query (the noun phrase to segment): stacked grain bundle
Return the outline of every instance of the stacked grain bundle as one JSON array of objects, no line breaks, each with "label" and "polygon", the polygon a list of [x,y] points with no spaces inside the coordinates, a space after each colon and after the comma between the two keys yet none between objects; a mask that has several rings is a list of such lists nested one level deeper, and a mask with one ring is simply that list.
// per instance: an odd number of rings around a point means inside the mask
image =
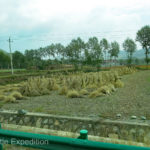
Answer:
[{"label": "stacked grain bundle", "polygon": [[120,88],[124,86],[123,82],[121,80],[120,76],[136,72],[136,69],[132,68],[124,67],[122,68],[118,68],[108,71],[95,72],[85,73],[81,72],[73,73],[69,73],[66,75],[62,74],[51,76],[50,78],[42,77],[36,77],[28,79],[26,82],[22,83],[19,92],[24,96],[33,96],[48,95],[55,90],[59,92],[57,93],[61,95],[65,95],[70,98],[85,97],[87,96],[91,98],[107,95],[110,95],[111,93],[116,91],[116,88]]},{"label": "stacked grain bundle", "polygon": [[23,84],[21,88],[20,87],[20,91],[23,95],[28,96],[35,96],[46,95],[50,94],[50,91],[57,90],[58,90],[59,87],[58,86],[55,80],[56,79],[50,78],[49,78],[41,77],[43,78],[37,77],[33,78],[28,79],[28,81],[24,83]]},{"label": "stacked grain bundle", "polygon": [[0,101],[9,102],[14,103],[18,102],[15,100],[20,100],[24,98],[23,96],[19,91],[20,85],[18,84],[13,84],[15,85],[10,85],[0,86]]}]

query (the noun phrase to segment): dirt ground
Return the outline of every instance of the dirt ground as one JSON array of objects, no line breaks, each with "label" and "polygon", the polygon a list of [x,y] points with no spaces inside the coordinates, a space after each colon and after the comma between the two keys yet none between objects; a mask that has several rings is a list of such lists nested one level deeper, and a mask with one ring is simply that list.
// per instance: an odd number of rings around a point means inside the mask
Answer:
[{"label": "dirt ground", "polygon": [[116,114],[120,113],[122,116],[122,118],[130,118],[130,116],[135,115],[138,117],[143,116],[145,116],[150,119],[150,71],[140,71],[133,74],[123,76],[122,79],[125,85],[123,88],[119,88],[116,92],[112,93],[112,95],[102,96],[104,97],[90,98],[86,97],[82,98],[68,98],[65,96],[58,95],[58,93],[54,91],[51,95],[35,97],[31,97],[27,100],[20,100],[19,103],[11,103],[3,105],[1,109],[8,109],[13,110],[24,109],[31,112],[42,112],[52,114],[62,115],[77,116],[91,117],[94,116],[100,116],[104,118],[115,118]]}]

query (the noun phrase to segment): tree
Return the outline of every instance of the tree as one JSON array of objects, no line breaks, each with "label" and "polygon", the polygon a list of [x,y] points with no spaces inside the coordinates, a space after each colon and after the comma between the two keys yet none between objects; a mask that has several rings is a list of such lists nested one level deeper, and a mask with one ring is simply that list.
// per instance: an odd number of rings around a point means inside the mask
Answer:
[{"label": "tree", "polygon": [[100,45],[103,52],[105,56],[105,65],[106,67],[107,54],[108,51],[110,46],[109,45],[108,41],[106,41],[108,40],[104,38],[100,41]]},{"label": "tree", "polygon": [[124,41],[123,46],[124,50],[126,51],[128,60],[128,64],[131,65],[132,61],[132,57],[134,52],[135,52],[136,48],[137,47],[135,43],[132,39],[128,38]]},{"label": "tree", "polygon": [[82,41],[82,39],[78,37],[77,39],[73,39],[70,43],[66,48],[65,51],[66,51],[66,55],[69,59],[74,65],[77,70],[78,68],[77,64],[80,62],[81,62],[81,57],[83,49],[84,51],[85,45],[84,41]]},{"label": "tree", "polygon": [[86,43],[85,56],[86,62],[89,64],[96,65],[100,65],[103,58],[102,51],[102,49],[101,48],[98,40],[97,37],[91,37],[93,38],[89,38],[88,42]]},{"label": "tree", "polygon": [[40,65],[41,67],[42,61],[41,63],[42,59],[41,60],[42,57],[40,52],[37,48],[37,50],[30,49],[32,50],[26,50],[25,53],[25,58],[26,66],[30,68],[30,67],[34,67],[39,68]]},{"label": "tree", "polygon": [[135,60],[135,64],[138,65],[139,65],[140,61],[137,57]]},{"label": "tree", "polygon": [[61,43],[57,43],[56,45],[55,43],[55,52],[59,58],[60,59],[63,61],[65,56],[65,48]]},{"label": "tree", "polygon": [[47,56],[46,53],[45,48],[40,47],[38,50],[39,56],[40,54],[41,59],[45,58]]},{"label": "tree", "polygon": [[13,63],[15,68],[25,68],[24,61],[25,63],[25,57],[21,52],[17,51],[16,50],[13,54]]},{"label": "tree", "polygon": [[26,66],[34,66],[34,61],[33,63],[34,57],[34,50],[30,49],[32,50],[25,50],[25,60]]},{"label": "tree", "polygon": [[147,66],[150,61],[148,54],[150,53],[149,49],[150,51],[150,26],[147,25],[143,27],[137,32],[136,39],[136,41],[140,42],[141,46],[142,44],[143,49],[145,49],[145,61],[147,64]]},{"label": "tree", "polygon": [[121,59],[119,59],[119,63],[120,65],[124,65],[125,60]]},{"label": "tree", "polygon": [[55,46],[56,45],[52,44],[46,47],[45,48],[45,54],[49,57],[49,61],[52,57],[55,57]]},{"label": "tree", "polygon": [[1,69],[8,68],[10,62],[10,58],[8,53],[7,53],[2,50],[0,50],[0,67]]},{"label": "tree", "polygon": [[115,62],[118,57],[119,52],[120,48],[118,42],[115,41],[111,43],[109,52],[110,54],[111,59],[113,56],[115,58]]}]

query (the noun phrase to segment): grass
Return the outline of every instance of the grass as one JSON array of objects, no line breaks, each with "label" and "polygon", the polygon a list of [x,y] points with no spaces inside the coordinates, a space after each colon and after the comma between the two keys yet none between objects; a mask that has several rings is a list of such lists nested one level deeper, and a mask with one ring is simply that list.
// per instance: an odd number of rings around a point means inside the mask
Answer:
[{"label": "grass", "polygon": [[147,81],[150,82],[150,77],[149,78],[148,76]]},{"label": "grass", "polygon": [[[11,69],[0,69],[0,73],[11,73]],[[27,70],[25,69],[15,69],[13,70],[15,74],[15,72],[23,72]]]},{"label": "grass", "polygon": [[37,107],[32,111],[37,112],[43,112],[44,110],[45,109],[41,106],[39,107]]}]

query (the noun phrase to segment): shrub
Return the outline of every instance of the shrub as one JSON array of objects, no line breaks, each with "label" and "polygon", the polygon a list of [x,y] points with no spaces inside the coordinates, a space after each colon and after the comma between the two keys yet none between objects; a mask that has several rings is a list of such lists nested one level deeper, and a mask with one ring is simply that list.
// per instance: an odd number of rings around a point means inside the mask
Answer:
[{"label": "shrub", "polygon": [[67,97],[72,98],[78,98],[79,97],[79,93],[75,90],[70,90],[69,92],[68,90]]}]

